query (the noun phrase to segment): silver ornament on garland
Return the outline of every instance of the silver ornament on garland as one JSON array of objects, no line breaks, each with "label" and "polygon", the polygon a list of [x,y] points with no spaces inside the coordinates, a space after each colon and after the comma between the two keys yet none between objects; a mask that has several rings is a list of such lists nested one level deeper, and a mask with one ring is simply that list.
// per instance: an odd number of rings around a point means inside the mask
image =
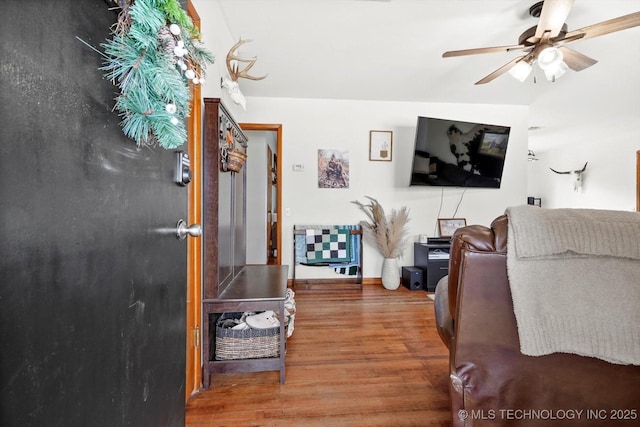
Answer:
[{"label": "silver ornament on garland", "polygon": [[171,24],[169,27],[170,33],[176,36],[177,36],[181,34],[181,30],[179,26],[176,24]]}]

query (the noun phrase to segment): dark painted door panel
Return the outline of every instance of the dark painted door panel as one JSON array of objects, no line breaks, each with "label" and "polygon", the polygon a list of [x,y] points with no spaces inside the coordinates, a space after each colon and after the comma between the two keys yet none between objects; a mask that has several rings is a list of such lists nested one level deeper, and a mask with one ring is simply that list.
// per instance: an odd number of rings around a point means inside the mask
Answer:
[{"label": "dark painted door panel", "polygon": [[103,58],[79,41],[77,37],[98,48],[118,15],[102,0],[68,1],[5,0],[1,1],[0,52],[0,182],[0,426],[179,426],[184,424],[185,313],[186,286],[186,240],[178,240],[170,231],[187,212],[187,188],[174,184],[175,154],[157,147],[141,149],[121,134],[118,115],[112,111],[115,88],[98,70]]}]

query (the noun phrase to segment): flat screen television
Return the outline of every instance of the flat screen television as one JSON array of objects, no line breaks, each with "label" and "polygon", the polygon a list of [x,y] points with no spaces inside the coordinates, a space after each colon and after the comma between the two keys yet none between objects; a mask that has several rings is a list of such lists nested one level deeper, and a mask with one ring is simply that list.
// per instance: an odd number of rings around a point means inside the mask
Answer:
[{"label": "flat screen television", "polygon": [[491,188],[500,188],[509,139],[510,127],[491,124],[477,123],[418,116],[416,130],[410,186],[445,186]]}]

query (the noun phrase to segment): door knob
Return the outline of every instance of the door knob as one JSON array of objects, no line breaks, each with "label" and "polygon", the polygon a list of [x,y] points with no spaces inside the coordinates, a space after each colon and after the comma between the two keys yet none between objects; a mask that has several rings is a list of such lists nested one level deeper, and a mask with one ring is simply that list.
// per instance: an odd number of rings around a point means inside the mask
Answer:
[{"label": "door knob", "polygon": [[200,224],[193,224],[187,227],[187,223],[184,220],[180,219],[177,224],[176,229],[176,235],[178,239],[183,240],[189,235],[193,237],[198,237],[202,235],[202,228]]}]

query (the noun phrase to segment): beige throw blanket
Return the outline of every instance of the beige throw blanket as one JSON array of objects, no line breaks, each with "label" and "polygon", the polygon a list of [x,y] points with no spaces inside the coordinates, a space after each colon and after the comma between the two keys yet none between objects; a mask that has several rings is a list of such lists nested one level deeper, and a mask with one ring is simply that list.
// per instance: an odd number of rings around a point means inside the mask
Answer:
[{"label": "beige throw blanket", "polygon": [[640,213],[634,212],[581,209],[546,209],[530,206],[519,206],[506,209],[509,220],[507,250],[507,266],[522,354],[539,356],[557,352],[563,352],[599,358],[612,363],[640,365]]}]

